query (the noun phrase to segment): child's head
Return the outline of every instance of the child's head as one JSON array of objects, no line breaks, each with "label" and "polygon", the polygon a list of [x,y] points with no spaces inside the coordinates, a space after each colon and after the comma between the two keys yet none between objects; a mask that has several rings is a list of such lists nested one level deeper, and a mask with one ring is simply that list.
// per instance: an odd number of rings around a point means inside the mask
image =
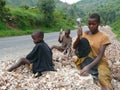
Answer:
[{"label": "child's head", "polygon": [[36,31],[32,33],[31,37],[32,37],[34,43],[36,44],[43,40],[44,36],[44,33],[40,30],[36,30]]},{"label": "child's head", "polygon": [[88,21],[88,26],[92,34],[94,34],[98,32],[98,27],[100,24],[100,18],[99,14],[95,13],[94,13],[90,15]]},{"label": "child's head", "polygon": [[70,31],[70,29],[66,29],[65,32],[65,36],[68,37],[69,37]]}]

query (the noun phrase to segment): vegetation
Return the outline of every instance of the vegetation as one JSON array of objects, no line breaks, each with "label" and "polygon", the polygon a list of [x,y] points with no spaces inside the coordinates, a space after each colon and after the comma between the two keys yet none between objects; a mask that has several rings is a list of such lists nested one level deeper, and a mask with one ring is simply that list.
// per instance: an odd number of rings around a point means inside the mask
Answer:
[{"label": "vegetation", "polygon": [[[106,25],[110,25],[112,27],[112,31],[116,34],[119,39],[120,39],[120,3],[119,5],[120,1],[120,0],[113,0],[115,1],[111,0],[95,0],[97,1],[93,0],[83,0],[73,5],[75,8],[77,10],[82,11],[78,13],[79,17],[83,17],[83,22],[85,23],[87,18],[91,12],[92,13],[95,12],[100,14],[102,20],[101,24]],[[94,3],[91,3],[92,2]],[[80,7],[82,8],[79,8]],[[79,10],[80,9],[82,10]]]},{"label": "vegetation", "polygon": [[[25,6],[32,7],[36,7],[37,3],[38,0],[6,0],[7,5],[8,5],[16,7]],[[13,2],[14,2],[14,3],[13,4]]]},{"label": "vegetation", "polygon": [[[97,12],[101,15],[102,19],[102,23],[105,25],[108,25],[113,23],[117,20],[120,19],[119,15],[120,17],[120,4],[117,3],[120,3],[120,1],[119,0],[115,0],[115,2],[109,2],[109,4],[105,4],[105,5],[100,7],[95,10],[95,12]],[[112,10],[111,8],[112,6]],[[117,11],[116,12],[116,10],[117,10]]]},{"label": "vegetation", "polygon": [[[72,29],[76,23],[76,18],[80,17],[81,19],[82,17],[82,24],[86,24],[87,19],[90,13],[96,12],[99,13],[102,19],[102,24],[107,25],[111,25],[113,28],[113,32],[114,32],[120,36],[120,32],[116,32],[120,30],[120,20],[120,0],[82,0],[77,3],[70,5],[66,3],[64,3],[59,0],[6,0],[6,3],[4,0],[0,0],[0,11],[3,13],[0,13],[0,20],[1,18],[0,25],[0,36],[8,36],[13,35],[12,33],[16,33],[14,35],[19,35],[28,34],[32,32],[33,30],[38,29],[42,29],[46,32],[48,32],[59,31],[62,27],[63,29],[68,28]],[[9,34],[7,35],[7,31]],[[117,27],[117,31],[116,29]]]},{"label": "vegetation", "polygon": [[[35,7],[28,7],[25,5],[21,5],[23,6],[17,7],[15,8],[7,5],[7,6],[9,9],[10,16],[8,17],[7,21],[3,22],[4,21],[0,22],[0,37],[7,36],[22,35],[29,34],[34,31],[33,30],[37,29],[41,28],[40,29],[44,30],[44,32],[52,32],[59,31],[62,27],[63,29],[68,28],[73,28],[73,23],[71,19],[71,23],[70,21],[69,23],[70,17],[66,17],[66,16],[63,12],[55,11],[55,7],[54,0],[48,0],[49,2],[49,3],[44,0],[43,1],[45,2],[40,3],[40,2],[39,0],[38,7],[39,8]],[[2,8],[0,7],[2,10],[3,8],[2,6]],[[17,1],[20,2],[20,0]],[[15,0],[14,2],[16,2]],[[51,2],[51,6],[50,4]],[[5,11],[4,9],[3,11]],[[2,18],[3,20],[3,17]]]},{"label": "vegetation", "polygon": [[39,0],[38,2],[38,6],[40,13],[41,14],[42,14],[43,18],[42,22],[43,20],[43,25],[47,26],[48,27],[52,26],[54,24],[53,20],[54,22],[54,18],[53,13],[55,9],[55,1],[53,0]]},{"label": "vegetation", "polygon": [[5,18],[6,20],[8,10],[5,6],[6,3],[5,0],[0,0],[0,21],[5,21]]},{"label": "vegetation", "polygon": [[111,23],[112,30],[117,36],[117,37],[120,41],[120,19],[116,21],[112,24]]}]

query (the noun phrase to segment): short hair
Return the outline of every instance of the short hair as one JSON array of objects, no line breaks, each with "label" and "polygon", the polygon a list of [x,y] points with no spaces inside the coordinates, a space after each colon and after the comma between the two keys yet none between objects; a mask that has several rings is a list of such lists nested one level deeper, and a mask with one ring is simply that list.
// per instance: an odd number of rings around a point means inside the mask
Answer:
[{"label": "short hair", "polygon": [[69,32],[70,35],[70,29],[66,29],[65,32]]},{"label": "short hair", "polygon": [[90,15],[89,18],[94,19],[96,19],[100,24],[100,15],[98,13],[94,13]]},{"label": "short hair", "polygon": [[37,35],[38,37],[42,37],[43,39],[44,35],[44,32],[40,30],[37,30],[33,32],[32,35]]}]

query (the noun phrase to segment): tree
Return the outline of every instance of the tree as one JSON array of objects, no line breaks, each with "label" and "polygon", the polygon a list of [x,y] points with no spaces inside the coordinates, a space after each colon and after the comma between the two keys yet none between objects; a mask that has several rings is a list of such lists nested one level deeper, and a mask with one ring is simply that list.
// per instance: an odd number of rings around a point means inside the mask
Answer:
[{"label": "tree", "polygon": [[6,20],[8,17],[9,12],[8,14],[9,10],[9,9],[5,7],[6,3],[5,0],[0,0],[0,21],[6,21]]},{"label": "tree", "polygon": [[55,9],[55,1],[53,0],[38,0],[38,7],[41,15],[42,13],[43,15],[43,24],[48,27],[52,26],[54,20],[54,16],[53,13]]}]

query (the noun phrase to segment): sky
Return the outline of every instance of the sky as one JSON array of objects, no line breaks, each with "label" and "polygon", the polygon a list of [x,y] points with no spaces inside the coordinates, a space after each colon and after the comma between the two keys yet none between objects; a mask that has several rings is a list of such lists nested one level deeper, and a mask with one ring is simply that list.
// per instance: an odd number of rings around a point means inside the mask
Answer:
[{"label": "sky", "polygon": [[60,1],[69,3],[70,4],[76,3],[77,2],[81,0],[60,0]]}]

